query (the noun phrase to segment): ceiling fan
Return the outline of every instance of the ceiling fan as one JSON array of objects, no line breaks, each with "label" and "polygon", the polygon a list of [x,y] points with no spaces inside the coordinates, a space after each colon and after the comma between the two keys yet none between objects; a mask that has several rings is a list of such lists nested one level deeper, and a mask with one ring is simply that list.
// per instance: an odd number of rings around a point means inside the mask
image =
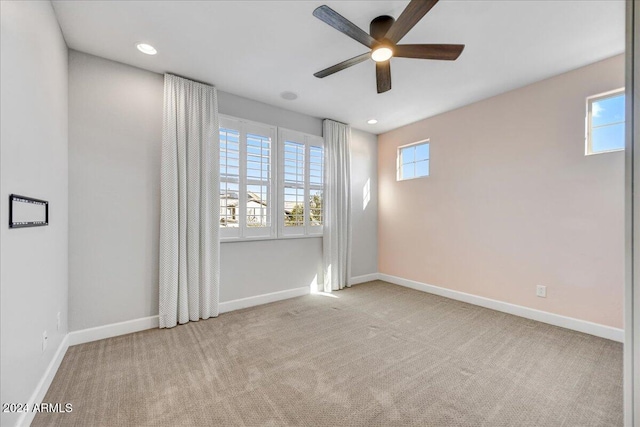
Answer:
[{"label": "ceiling fan", "polygon": [[376,62],[376,70],[377,92],[382,93],[391,89],[390,58],[395,57],[441,60],[456,60],[464,49],[464,45],[452,44],[409,44],[401,45],[397,44],[439,0],[411,0],[397,20],[390,16],[378,16],[371,21],[369,34],[342,16],[326,5],[320,6],[314,10],[313,15],[334,28],[371,49],[371,51],[344,61],[313,74],[320,79],[362,62],[370,58]]}]

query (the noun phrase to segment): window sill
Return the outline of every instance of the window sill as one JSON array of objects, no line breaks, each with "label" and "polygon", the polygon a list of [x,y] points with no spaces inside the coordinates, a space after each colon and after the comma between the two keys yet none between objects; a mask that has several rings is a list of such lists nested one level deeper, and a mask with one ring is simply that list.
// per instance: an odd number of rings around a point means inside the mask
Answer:
[{"label": "window sill", "polygon": [[602,151],[592,152],[587,152],[586,151],[585,156],[593,156],[603,154],[620,152],[624,152],[625,150],[625,148],[617,148],[619,149],[614,149]]},{"label": "window sill", "polygon": [[416,180],[417,179],[427,178],[431,175],[423,175],[421,176],[417,176],[409,178],[403,178],[399,179],[397,178],[396,180],[397,182],[408,181]]},{"label": "window sill", "polygon": [[282,240],[305,239],[318,238],[322,238],[322,235],[305,235],[301,236],[292,236],[270,237],[256,237],[234,238],[225,238],[220,240],[220,243],[235,243],[248,242],[263,241]]}]

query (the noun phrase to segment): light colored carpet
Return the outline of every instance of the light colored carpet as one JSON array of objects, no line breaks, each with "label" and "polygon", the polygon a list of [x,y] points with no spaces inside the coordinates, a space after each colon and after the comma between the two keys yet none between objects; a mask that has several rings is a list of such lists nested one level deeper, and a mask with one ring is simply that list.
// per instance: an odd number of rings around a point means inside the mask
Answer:
[{"label": "light colored carpet", "polygon": [[439,426],[622,426],[622,344],[381,282],[370,282],[326,296],[311,295],[224,314],[215,319],[191,323],[168,330],[152,330],[70,347],[44,401],[73,403],[73,412],[64,414],[38,414],[32,426]]}]

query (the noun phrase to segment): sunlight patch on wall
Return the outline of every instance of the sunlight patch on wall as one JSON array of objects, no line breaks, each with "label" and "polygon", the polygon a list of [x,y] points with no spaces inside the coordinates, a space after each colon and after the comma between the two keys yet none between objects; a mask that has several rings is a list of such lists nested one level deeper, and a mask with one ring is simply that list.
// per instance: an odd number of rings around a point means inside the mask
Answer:
[{"label": "sunlight patch on wall", "polygon": [[310,293],[317,293],[319,289],[318,276],[317,274],[316,274],[309,285],[310,291]]},{"label": "sunlight patch on wall", "polygon": [[371,195],[370,192],[370,179],[367,179],[367,180],[363,188],[363,211],[365,210],[370,200]]}]

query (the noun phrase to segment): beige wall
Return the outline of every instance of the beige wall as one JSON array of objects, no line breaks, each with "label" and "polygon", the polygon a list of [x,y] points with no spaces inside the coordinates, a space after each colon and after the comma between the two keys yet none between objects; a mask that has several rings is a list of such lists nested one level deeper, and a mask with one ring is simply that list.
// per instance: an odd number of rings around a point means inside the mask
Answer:
[{"label": "beige wall", "polygon": [[[585,97],[622,87],[624,83],[624,57],[620,55],[384,134],[379,137],[379,270],[383,273],[532,308],[619,328],[623,326],[624,223],[624,153],[618,152],[589,156],[584,155]],[[431,140],[431,177],[396,182],[396,147],[426,138]],[[535,289],[538,284],[547,285],[547,298],[536,298]]]}]

